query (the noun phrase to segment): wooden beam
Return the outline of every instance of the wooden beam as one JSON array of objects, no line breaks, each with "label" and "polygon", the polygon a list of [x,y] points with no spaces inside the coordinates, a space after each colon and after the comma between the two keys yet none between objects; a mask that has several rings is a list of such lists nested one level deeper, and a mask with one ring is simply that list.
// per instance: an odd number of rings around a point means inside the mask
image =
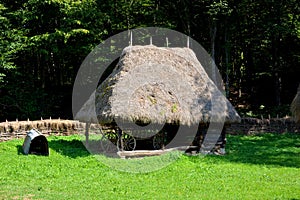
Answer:
[{"label": "wooden beam", "polygon": [[190,148],[195,149],[198,147],[196,146],[179,146],[181,147],[176,147],[163,150],[145,150],[127,151],[118,151],[117,153],[121,158],[132,157],[137,157],[152,156],[156,156],[164,154],[169,152],[176,151],[185,151]]}]

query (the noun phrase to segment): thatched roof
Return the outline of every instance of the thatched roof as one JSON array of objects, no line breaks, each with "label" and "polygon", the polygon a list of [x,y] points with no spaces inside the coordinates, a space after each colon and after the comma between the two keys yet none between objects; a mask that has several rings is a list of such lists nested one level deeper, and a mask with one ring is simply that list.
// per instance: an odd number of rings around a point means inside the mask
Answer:
[{"label": "thatched roof", "polygon": [[300,85],[299,85],[297,93],[295,97],[292,102],[291,107],[291,111],[294,117],[296,122],[299,123],[300,123]]},{"label": "thatched roof", "polygon": [[[239,122],[241,119],[233,107],[208,76],[192,50],[188,48],[166,48],[151,45],[147,46],[130,46],[124,49],[119,62],[110,76],[98,87],[96,91],[77,114],[76,119],[84,121],[96,121],[96,116],[99,123],[109,123],[116,119],[127,121],[141,121],[147,123],[157,123],[161,124],[165,123],[178,122],[181,124],[188,125],[203,123],[214,121],[223,121],[224,117],[227,123]],[[96,109],[96,113],[92,110]]]}]

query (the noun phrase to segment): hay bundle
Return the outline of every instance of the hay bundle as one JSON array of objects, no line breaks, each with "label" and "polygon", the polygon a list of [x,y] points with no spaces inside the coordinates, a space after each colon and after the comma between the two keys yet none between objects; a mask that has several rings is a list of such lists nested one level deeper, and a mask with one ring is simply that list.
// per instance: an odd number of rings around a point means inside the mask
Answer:
[{"label": "hay bundle", "polygon": [[80,121],[73,121],[71,122],[72,124],[72,130],[75,131],[80,128],[81,128],[81,123],[78,122]]},{"label": "hay bundle", "polygon": [[9,132],[14,133],[15,132],[19,132],[20,128],[20,125],[18,121],[14,121],[16,122],[9,122]]},{"label": "hay bundle", "polygon": [[50,120],[50,129],[53,131],[58,131],[59,125],[58,126],[59,120]]},{"label": "hay bundle", "polygon": [[68,133],[72,133],[72,122],[68,120],[64,120],[62,121],[58,124],[59,130],[59,131]]},{"label": "hay bundle", "polygon": [[5,132],[5,128],[4,123],[0,123],[0,133],[4,133]]},{"label": "hay bundle", "polygon": [[0,123],[0,133],[5,133],[9,131],[9,124],[7,121],[5,122]]},{"label": "hay bundle", "polygon": [[299,123],[300,123],[300,85],[299,85],[297,93],[295,97],[292,102],[291,107],[291,111],[294,117],[296,122]]},{"label": "hay bundle", "polygon": [[33,127],[36,129],[42,131],[40,130],[45,130],[45,122],[42,120],[39,120],[31,122],[33,123]]},{"label": "hay bundle", "polygon": [[53,120],[48,119],[43,121],[45,122],[45,124],[46,130],[50,131],[51,129],[51,121]]},{"label": "hay bundle", "polygon": [[99,121],[101,124],[110,123],[115,119],[133,122],[139,121],[145,123],[150,122],[160,124],[174,122],[178,122],[183,125],[194,125],[200,123],[206,123],[211,121],[212,115],[215,121],[221,121],[224,115],[227,123],[239,122],[240,118],[234,108],[209,77],[194,53],[191,49],[185,48],[166,48],[150,45],[148,46],[131,46],[124,49],[119,62],[112,73],[97,89],[75,117],[77,120],[96,123]]},{"label": "hay bundle", "polygon": [[34,128],[32,122],[30,121],[29,120],[26,124],[25,131],[28,131]]},{"label": "hay bundle", "polygon": [[65,131],[66,127],[65,129],[65,124],[63,120],[62,122],[59,118],[59,120],[53,120],[53,123],[57,123],[57,131],[61,132]]},{"label": "hay bundle", "polygon": [[20,126],[20,129],[23,131],[28,131],[26,130],[27,124],[29,122],[25,121],[21,121],[19,122]]}]

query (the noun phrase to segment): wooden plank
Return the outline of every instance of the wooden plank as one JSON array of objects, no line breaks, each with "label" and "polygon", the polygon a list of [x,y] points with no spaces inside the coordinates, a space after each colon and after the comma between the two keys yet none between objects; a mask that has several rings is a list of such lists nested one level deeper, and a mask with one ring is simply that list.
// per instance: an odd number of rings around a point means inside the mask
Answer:
[{"label": "wooden plank", "polygon": [[118,151],[117,153],[121,158],[132,157],[137,157],[152,156],[156,156],[160,155],[173,151],[187,151],[185,150],[192,148],[190,149],[195,149],[198,147],[196,146],[179,146],[181,147],[177,147],[161,150],[144,150],[126,151]]}]

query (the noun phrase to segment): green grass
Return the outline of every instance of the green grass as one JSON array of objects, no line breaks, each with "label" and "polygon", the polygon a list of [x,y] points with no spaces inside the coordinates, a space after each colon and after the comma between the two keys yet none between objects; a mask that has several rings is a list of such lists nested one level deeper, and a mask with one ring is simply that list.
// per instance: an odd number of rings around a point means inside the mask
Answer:
[{"label": "green grass", "polygon": [[[264,134],[253,136],[228,136],[227,147],[228,154],[224,156],[182,156],[175,162],[160,170],[152,172],[139,174],[121,172],[108,167],[87,152],[82,144],[79,136],[49,137],[50,157],[30,155],[26,156],[21,153],[21,146],[24,140],[16,140],[0,143],[0,199],[134,199],[300,199],[300,135],[284,134]],[[127,160],[123,162],[131,162]]]}]

